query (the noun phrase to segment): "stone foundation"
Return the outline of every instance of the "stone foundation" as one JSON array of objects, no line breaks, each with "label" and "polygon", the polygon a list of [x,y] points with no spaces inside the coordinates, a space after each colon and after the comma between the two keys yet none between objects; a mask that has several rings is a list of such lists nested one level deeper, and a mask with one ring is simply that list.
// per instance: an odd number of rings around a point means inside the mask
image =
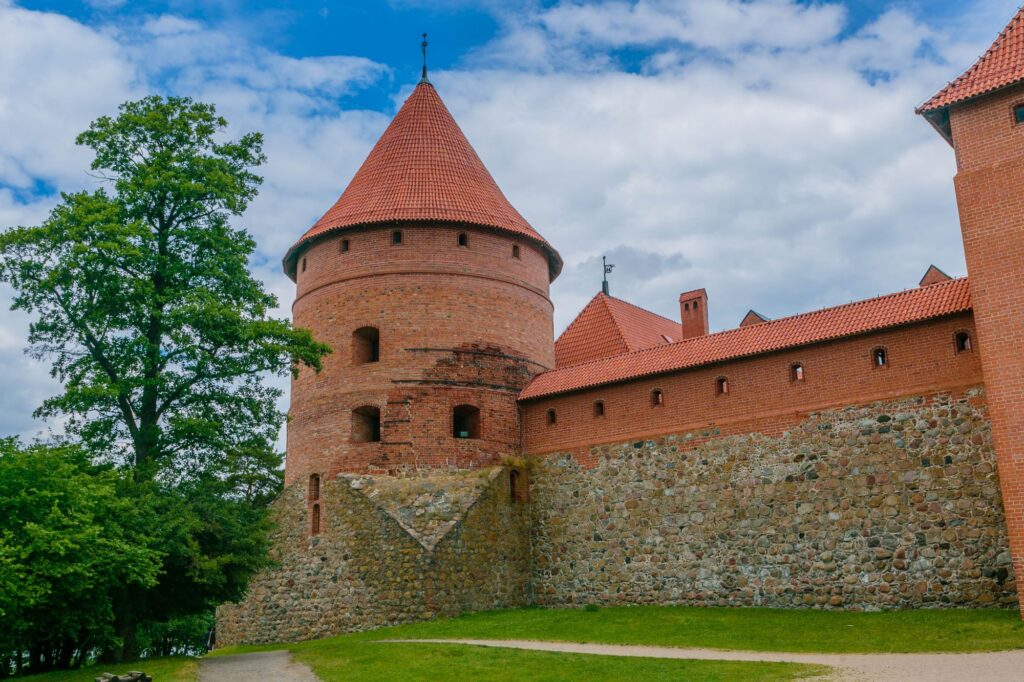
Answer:
[{"label": "stone foundation", "polygon": [[221,606],[217,612],[217,640],[220,646],[275,641],[295,641],[466,612],[531,604],[529,536],[530,512],[528,506],[510,501],[508,472],[500,467],[406,478],[343,475],[321,485],[322,533],[310,538],[305,485],[291,484],[275,504],[279,530],[275,543],[278,566],[258,575],[242,603]]},{"label": "stone foundation", "polygon": [[586,469],[570,454],[552,455],[534,476],[534,587],[539,605],[675,604],[874,609],[938,606],[1016,606],[1015,589],[990,432],[980,388],[959,397],[914,398],[817,413],[778,436],[755,434],[718,436],[714,429],[596,448],[589,453],[596,466]]}]

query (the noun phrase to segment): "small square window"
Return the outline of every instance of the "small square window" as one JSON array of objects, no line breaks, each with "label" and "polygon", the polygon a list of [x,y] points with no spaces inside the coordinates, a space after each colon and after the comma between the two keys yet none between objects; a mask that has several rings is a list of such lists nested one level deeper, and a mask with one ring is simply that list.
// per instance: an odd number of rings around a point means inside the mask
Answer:
[{"label": "small square window", "polygon": [[400,231],[394,231],[392,234],[392,243],[395,245],[401,245],[403,242],[403,233]]},{"label": "small square window", "polygon": [[1013,111],[1015,124],[1020,124],[1024,123],[1024,104],[1019,104],[1014,106]]},{"label": "small square window", "polygon": [[349,252],[350,248],[350,241],[347,239],[343,239],[341,242],[341,253],[345,253]]}]

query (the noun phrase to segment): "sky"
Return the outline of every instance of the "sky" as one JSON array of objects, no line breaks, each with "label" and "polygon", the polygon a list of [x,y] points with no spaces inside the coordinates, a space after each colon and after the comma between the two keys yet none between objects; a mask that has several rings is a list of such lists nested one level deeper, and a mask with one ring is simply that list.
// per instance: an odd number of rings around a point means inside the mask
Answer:
[{"label": "sky", "polygon": [[[261,130],[268,156],[261,193],[238,223],[257,238],[252,270],[280,300],[279,316],[288,317],[295,287],[280,271],[281,255],[336,199],[419,77],[421,32],[428,31],[431,80],[511,203],[561,252],[566,268],[552,287],[557,334],[600,288],[602,254],[613,264],[611,294],[678,320],[678,293],[705,286],[712,330],[734,328],[749,308],[774,318],[913,287],[932,262],[954,277],[966,274],[952,185],[953,151],[913,110],[983,53],[1017,9],[1016,0],[850,0],[844,1],[742,0],[375,0],[340,2],[97,0],[0,2],[0,227],[40,224],[64,191],[97,188],[87,171],[90,156],[72,141],[95,117],[116,112],[119,103],[154,93],[183,95],[214,103],[231,124],[229,135]],[[31,417],[44,398],[60,390],[44,363],[23,353],[30,316],[8,310],[12,292],[0,284],[0,436],[40,437],[57,428]]]}]

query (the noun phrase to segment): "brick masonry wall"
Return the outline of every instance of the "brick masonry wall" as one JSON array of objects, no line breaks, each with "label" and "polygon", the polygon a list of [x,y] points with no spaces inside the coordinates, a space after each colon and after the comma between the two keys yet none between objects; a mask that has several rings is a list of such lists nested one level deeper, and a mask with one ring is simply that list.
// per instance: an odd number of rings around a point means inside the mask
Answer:
[{"label": "brick masonry wall", "polygon": [[950,119],[958,166],[955,184],[985,379],[1014,563],[1018,572],[1024,571],[1024,398],[1024,216],[1024,125],[1015,123],[1013,109],[1024,102],[1024,86],[1018,86],[951,108]]},{"label": "brick masonry wall", "polygon": [[[518,447],[520,434],[515,397],[533,375],[554,365],[552,308],[548,295],[548,257],[534,243],[486,229],[415,225],[402,227],[402,245],[391,243],[392,227],[345,231],[320,239],[298,256],[298,297],[293,307],[295,325],[307,328],[334,349],[320,374],[304,369],[293,382],[285,482],[301,481],[314,472],[329,478],[341,471],[380,471],[489,464]],[[381,413],[381,443],[355,443],[351,437],[352,409],[374,405]],[[463,440],[452,437],[452,409],[464,403],[480,408],[480,439]],[[361,364],[355,357],[352,333],[367,325],[379,329],[379,362]],[[467,234],[468,246],[458,246],[458,234]],[[349,251],[341,252],[342,240],[348,240]],[[513,257],[513,246],[519,246],[519,258]]]},{"label": "brick masonry wall", "polygon": [[416,478],[342,476],[321,485],[322,533],[310,537],[306,486],[299,482],[288,487],[274,506],[279,526],[274,545],[277,566],[258,575],[242,603],[222,605],[217,612],[217,644],[222,645],[301,640],[472,611],[527,605],[530,601],[529,506],[511,502],[507,469],[493,468],[465,472],[447,472]]},{"label": "brick masonry wall", "polygon": [[1017,602],[983,393],[979,387],[962,394],[913,397],[808,414],[774,437],[755,431],[728,436],[713,427],[646,440],[592,448],[589,466],[569,452],[549,454],[533,477],[535,591],[538,603],[546,605],[638,603],[875,609],[932,606],[1011,606]]},{"label": "brick masonry wall", "polygon": [[[758,418],[769,434],[790,423],[794,414],[900,396],[956,389],[983,383],[978,347],[984,348],[984,342],[974,344],[974,350],[957,353],[953,335],[962,330],[974,335],[974,323],[969,313],[845,339],[653,377],[529,401],[522,404],[525,451],[532,454],[571,449],[585,456],[593,445],[716,426],[725,430]],[[888,365],[879,369],[872,361],[872,350],[879,347],[887,349]],[[793,382],[791,368],[795,362],[803,365],[805,381]],[[716,378],[728,377],[729,395],[716,394]],[[652,405],[651,394],[656,389],[662,390],[663,406]],[[596,416],[593,404],[599,400],[604,402],[604,416]],[[548,424],[547,410],[556,410],[557,424]]]}]

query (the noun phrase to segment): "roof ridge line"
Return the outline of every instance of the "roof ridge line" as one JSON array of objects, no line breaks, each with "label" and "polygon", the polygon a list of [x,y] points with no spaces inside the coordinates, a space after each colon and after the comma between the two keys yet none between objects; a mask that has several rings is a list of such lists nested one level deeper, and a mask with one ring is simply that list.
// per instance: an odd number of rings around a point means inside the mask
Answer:
[{"label": "roof ridge line", "polygon": [[672,324],[681,326],[681,324],[656,312],[650,310],[626,300],[608,294],[607,297],[637,309],[641,311],[660,318]]},{"label": "roof ridge line", "polygon": [[598,294],[606,312],[609,316],[622,344],[626,349],[626,353],[631,352],[625,333],[610,306],[608,302],[612,297],[602,291]]},{"label": "roof ridge line", "polygon": [[645,353],[652,352],[696,342],[713,337],[719,338],[756,328],[760,334],[767,328],[781,322],[855,306],[876,301],[943,286],[949,286],[968,280],[967,276],[939,282],[923,287],[916,287],[834,306],[827,307],[770,320],[763,323],[746,327],[738,327],[674,342],[596,359],[563,367],[557,367],[539,374],[536,376],[548,375],[572,368],[576,369],[585,366]]}]

